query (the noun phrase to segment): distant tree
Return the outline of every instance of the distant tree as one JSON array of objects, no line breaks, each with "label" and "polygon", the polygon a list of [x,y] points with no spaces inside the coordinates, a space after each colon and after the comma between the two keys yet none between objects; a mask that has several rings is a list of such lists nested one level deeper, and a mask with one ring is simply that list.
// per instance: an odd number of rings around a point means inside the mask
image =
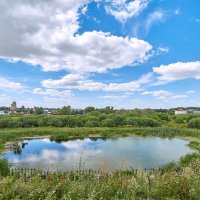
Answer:
[{"label": "distant tree", "polygon": [[164,121],[169,121],[169,118],[167,114],[163,113],[158,113],[159,120],[160,119]]},{"label": "distant tree", "polygon": [[108,114],[110,114],[114,112],[114,108],[109,106],[106,106],[108,107],[98,109],[98,112]]},{"label": "distant tree", "polygon": [[45,114],[44,113],[44,111],[42,107],[37,107],[39,108],[36,108],[34,113],[37,115]]},{"label": "distant tree", "polygon": [[122,115],[114,115],[113,114],[112,119],[114,122],[116,126],[120,126],[125,125],[125,117]]},{"label": "distant tree", "polygon": [[59,111],[61,115],[70,115],[71,113],[71,106],[64,106],[64,107],[59,110],[61,111]]},{"label": "distant tree", "polygon": [[26,112],[28,110],[23,106],[19,108],[18,107],[17,112]]},{"label": "distant tree", "polygon": [[116,125],[114,120],[112,119],[106,118],[108,119],[104,119],[101,123],[101,126],[106,127],[115,127]]},{"label": "distant tree", "polygon": [[86,122],[84,126],[87,127],[99,127],[99,122],[98,121],[90,120]]},{"label": "distant tree", "polygon": [[92,107],[87,107],[84,109],[84,113],[88,113],[94,111],[95,111],[95,107],[90,106]]},{"label": "distant tree", "polygon": [[31,107],[30,112],[30,114],[33,114],[33,109]]}]

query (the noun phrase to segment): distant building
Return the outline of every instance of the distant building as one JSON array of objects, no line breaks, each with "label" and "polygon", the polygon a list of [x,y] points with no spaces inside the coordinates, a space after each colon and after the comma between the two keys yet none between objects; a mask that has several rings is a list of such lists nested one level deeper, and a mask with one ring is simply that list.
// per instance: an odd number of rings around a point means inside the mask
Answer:
[{"label": "distant building", "polygon": [[57,115],[58,113],[58,111],[56,110],[49,109],[45,109],[44,112],[45,115]]},{"label": "distant building", "polygon": [[200,114],[200,110],[193,110],[193,112],[191,113],[196,114]]},{"label": "distant building", "polygon": [[0,111],[0,115],[5,115],[5,112],[4,111]]},{"label": "distant building", "polygon": [[17,110],[17,105],[15,101],[13,101],[11,105],[10,111],[13,113],[15,113]]},{"label": "distant building", "polygon": [[9,115],[11,113],[7,112],[3,111],[5,110],[0,110],[0,115]]},{"label": "distant building", "polygon": [[181,109],[177,109],[176,111],[175,109],[175,115],[188,114],[188,111],[186,110]]},{"label": "distant building", "polygon": [[44,109],[44,114],[46,115],[50,115],[52,113],[50,111],[46,109],[45,111]]}]

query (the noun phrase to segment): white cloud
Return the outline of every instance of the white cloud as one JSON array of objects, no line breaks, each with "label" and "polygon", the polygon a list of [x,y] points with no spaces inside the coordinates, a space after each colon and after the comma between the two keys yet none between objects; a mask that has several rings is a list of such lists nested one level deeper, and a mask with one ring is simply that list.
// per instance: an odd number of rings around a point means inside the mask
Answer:
[{"label": "white cloud", "polygon": [[83,75],[73,74],[69,74],[58,80],[54,80],[50,79],[42,81],[42,86],[48,88],[60,89],[62,88],[69,89],[73,89],[86,90],[93,91],[102,89],[107,85],[99,82],[95,82],[91,80],[87,79]]},{"label": "white cloud", "polygon": [[104,91],[112,92],[113,91],[138,91],[142,90],[142,86],[151,82],[152,82],[152,75],[150,72],[149,74],[142,76],[140,79],[125,83],[109,83],[106,87],[105,89],[104,87]]},{"label": "white cloud", "polygon": [[128,92],[127,92],[122,95],[109,95],[101,96],[98,98],[105,99],[114,99],[112,100],[118,99],[122,99],[127,98],[133,94],[134,93]]},{"label": "white cloud", "polygon": [[111,99],[115,100],[116,99],[121,99],[129,97],[126,95],[104,95],[106,96],[101,96],[98,98],[105,99]]},{"label": "white cloud", "polygon": [[159,54],[163,52],[164,53],[168,53],[169,52],[169,48],[167,47],[159,47],[157,50],[157,54]]},{"label": "white cloud", "polygon": [[35,65],[40,65],[44,71],[58,71],[63,69],[72,72],[81,73],[100,72],[104,72],[109,69],[117,69],[127,65],[132,66],[139,63],[145,62],[149,57],[149,53],[153,47],[147,42],[134,38],[127,38],[115,36],[108,33],[94,31],[77,34],[80,27],[79,22],[80,13],[84,12],[88,3],[91,1],[87,0],[77,0],[73,1],[65,0],[51,0],[47,1],[37,0],[30,1],[20,0],[16,1],[8,0],[0,0],[0,10],[1,14],[0,19],[1,28],[0,35],[0,42],[1,46],[0,51],[0,57],[15,62],[19,60]]},{"label": "white cloud", "polygon": [[153,26],[158,23],[162,22],[165,18],[165,12],[162,10],[157,10],[155,11],[151,13],[150,13],[145,22],[144,27],[145,25],[145,30],[146,34],[148,34],[152,26]]},{"label": "white cloud", "polygon": [[126,22],[131,17],[139,15],[148,5],[150,1],[151,0],[134,0],[130,1],[124,0],[107,0],[108,3],[109,1],[109,6],[105,6],[106,12],[111,15],[115,17],[118,21],[122,22]]},{"label": "white cloud", "polygon": [[168,91],[164,90],[160,90],[156,91],[146,91],[141,94],[144,95],[151,95],[160,99],[164,99],[168,97],[172,96],[172,93]]},{"label": "white cloud", "polygon": [[169,99],[173,100],[185,98],[189,97],[186,95],[175,95],[172,93],[168,91],[164,90],[160,90],[156,91],[146,91],[140,94],[145,95],[151,95],[161,100],[165,100]]},{"label": "white cloud", "polygon": [[194,90],[190,90],[185,93],[187,94],[193,94],[197,91]]},{"label": "white cloud", "polygon": [[52,96],[63,97],[71,97],[72,95],[70,90],[59,91],[54,89],[50,89],[44,90],[40,88],[37,88],[32,91],[35,95],[36,94],[48,96]]},{"label": "white cloud", "polygon": [[191,78],[196,79],[200,79],[200,61],[195,61],[197,62],[189,62],[185,63],[181,62],[174,63],[167,65],[162,65],[159,67],[154,67],[152,71],[158,75],[158,80],[157,85],[179,80],[187,79]]},{"label": "white cloud", "polygon": [[188,95],[174,95],[170,98],[173,99],[177,99],[188,98]]},{"label": "white cloud", "polygon": [[46,88],[63,89],[63,88],[68,89],[72,89],[85,90],[94,91],[101,90],[110,92],[115,91],[139,91],[143,85],[150,83],[152,80],[152,75],[151,73],[141,77],[140,79],[125,83],[111,83],[107,84],[93,81],[81,75],[69,74],[65,76],[59,80],[54,80],[50,79],[42,81],[42,86]]},{"label": "white cloud", "polygon": [[22,89],[23,89],[23,87],[21,83],[11,81],[5,78],[1,77],[0,78],[0,89],[4,90],[11,89],[15,90]]}]

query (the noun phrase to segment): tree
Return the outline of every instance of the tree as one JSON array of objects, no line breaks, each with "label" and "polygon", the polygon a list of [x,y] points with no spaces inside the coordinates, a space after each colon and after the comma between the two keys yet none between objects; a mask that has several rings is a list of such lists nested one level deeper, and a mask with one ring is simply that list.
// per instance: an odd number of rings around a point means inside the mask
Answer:
[{"label": "tree", "polygon": [[84,126],[87,127],[99,127],[99,122],[98,121],[90,120],[86,122]]},{"label": "tree", "polygon": [[30,114],[33,114],[33,109],[31,107],[30,112]]},{"label": "tree", "polygon": [[108,119],[104,119],[101,123],[101,126],[106,127],[115,127],[116,125],[114,120],[112,119],[106,118]]},{"label": "tree", "polygon": [[87,107],[84,109],[84,113],[89,113],[90,112],[95,111],[95,107]]},{"label": "tree", "polygon": [[67,105],[69,106],[64,106],[64,107],[60,109],[60,114],[63,115],[70,115],[71,113],[71,106]]},{"label": "tree", "polygon": [[37,115],[45,114],[44,113],[44,111],[42,107],[39,107],[35,109],[34,113]]}]

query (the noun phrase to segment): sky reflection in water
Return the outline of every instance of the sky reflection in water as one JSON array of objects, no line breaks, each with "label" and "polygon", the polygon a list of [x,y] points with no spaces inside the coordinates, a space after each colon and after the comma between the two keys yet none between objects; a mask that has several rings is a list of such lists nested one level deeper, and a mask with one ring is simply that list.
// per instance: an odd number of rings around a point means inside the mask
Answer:
[{"label": "sky reflection in water", "polygon": [[180,139],[172,139],[172,140],[154,137],[125,137],[127,138],[105,139],[107,140],[100,139],[92,140],[88,138],[82,140],[80,139],[60,142],[60,143],[46,139],[41,139],[27,140],[28,144],[23,149],[22,154],[15,154],[11,152],[4,155],[9,161],[11,163],[19,167],[27,167],[53,170],[76,170],[80,167],[83,169],[106,170],[113,170],[122,168],[138,168],[139,166],[143,168],[150,168],[162,165],[172,161],[178,161],[180,157],[186,154],[195,152],[187,146],[188,141]]}]

